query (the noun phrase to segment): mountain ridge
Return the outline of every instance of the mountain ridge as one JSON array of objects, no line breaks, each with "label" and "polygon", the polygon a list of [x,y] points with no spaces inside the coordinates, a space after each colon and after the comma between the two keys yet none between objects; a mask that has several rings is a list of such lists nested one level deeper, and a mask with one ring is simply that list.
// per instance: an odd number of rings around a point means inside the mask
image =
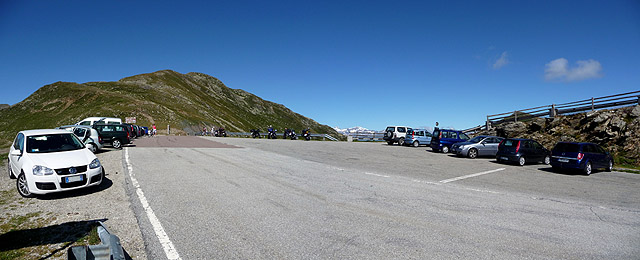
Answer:
[{"label": "mountain ridge", "polygon": [[48,128],[75,123],[86,117],[93,116],[120,117],[136,117],[138,125],[148,126],[155,123],[161,133],[166,131],[166,126],[171,125],[171,134],[193,134],[201,131],[203,127],[223,126],[229,131],[247,132],[251,129],[258,128],[264,131],[271,124],[277,129],[290,128],[301,130],[308,127],[315,133],[323,133],[338,136],[337,132],[327,125],[322,125],[311,119],[292,111],[284,105],[266,100],[244,90],[229,88],[217,78],[203,73],[193,72],[182,74],[169,69],[126,77],[113,82],[99,81],[80,83],[59,81],[42,87],[19,103],[0,109],[0,147],[8,147],[18,131],[26,129]]}]

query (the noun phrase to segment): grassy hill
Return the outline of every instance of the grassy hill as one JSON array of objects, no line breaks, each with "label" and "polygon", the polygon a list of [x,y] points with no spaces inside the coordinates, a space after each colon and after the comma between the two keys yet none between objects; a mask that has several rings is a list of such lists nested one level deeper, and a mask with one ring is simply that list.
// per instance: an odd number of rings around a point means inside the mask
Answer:
[{"label": "grassy hill", "polygon": [[200,132],[203,126],[224,126],[227,131],[238,131],[247,132],[254,127],[265,131],[268,125],[272,125],[281,132],[286,127],[296,129],[299,133],[303,128],[310,127],[313,133],[323,133],[339,136],[330,126],[322,125],[287,108],[283,105],[264,100],[246,91],[226,87],[220,80],[202,73],[193,73],[182,74],[174,71],[166,70],[125,78],[115,82],[92,82],[81,84],[66,82],[57,82],[43,87],[18,104],[0,109],[0,147],[8,147],[18,131],[26,129],[53,128],[60,125],[73,124],[84,118],[91,116],[120,117],[136,117],[138,125],[149,126],[154,122],[162,134],[170,124],[172,134]]}]

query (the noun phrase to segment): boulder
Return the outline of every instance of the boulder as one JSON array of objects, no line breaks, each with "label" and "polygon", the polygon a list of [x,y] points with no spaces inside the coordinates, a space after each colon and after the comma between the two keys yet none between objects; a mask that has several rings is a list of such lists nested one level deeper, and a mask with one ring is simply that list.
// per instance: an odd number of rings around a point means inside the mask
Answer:
[{"label": "boulder", "polygon": [[640,117],[640,105],[636,105],[631,112],[630,115],[634,117]]}]

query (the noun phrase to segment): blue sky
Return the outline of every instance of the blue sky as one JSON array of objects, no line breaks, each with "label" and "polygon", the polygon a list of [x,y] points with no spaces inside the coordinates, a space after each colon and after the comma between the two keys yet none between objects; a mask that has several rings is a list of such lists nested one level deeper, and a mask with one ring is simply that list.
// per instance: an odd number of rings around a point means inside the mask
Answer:
[{"label": "blue sky", "polygon": [[463,129],[483,123],[487,114],[494,114],[526,108],[640,90],[640,1],[269,1],[0,1],[0,103],[16,104],[44,85],[59,81],[79,82],[114,81],[124,77],[166,69],[182,73],[201,72],[217,77],[229,87],[248,91],[264,99],[283,104],[294,111],[327,125],[343,127],[361,126],[381,131],[386,125],[433,126],[437,120],[443,126]]}]

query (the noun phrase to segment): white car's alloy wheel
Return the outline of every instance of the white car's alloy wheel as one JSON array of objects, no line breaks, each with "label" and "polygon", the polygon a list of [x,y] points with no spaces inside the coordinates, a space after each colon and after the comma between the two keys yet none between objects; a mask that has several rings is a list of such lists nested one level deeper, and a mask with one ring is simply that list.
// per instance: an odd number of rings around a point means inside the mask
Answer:
[{"label": "white car's alloy wheel", "polygon": [[520,166],[524,166],[526,162],[526,159],[524,157],[520,157],[519,160],[519,164]]},{"label": "white car's alloy wheel", "polygon": [[21,196],[26,198],[33,197],[33,195],[29,190],[29,189],[25,174],[23,173],[21,173],[18,177],[18,179],[16,183],[18,192]]}]

